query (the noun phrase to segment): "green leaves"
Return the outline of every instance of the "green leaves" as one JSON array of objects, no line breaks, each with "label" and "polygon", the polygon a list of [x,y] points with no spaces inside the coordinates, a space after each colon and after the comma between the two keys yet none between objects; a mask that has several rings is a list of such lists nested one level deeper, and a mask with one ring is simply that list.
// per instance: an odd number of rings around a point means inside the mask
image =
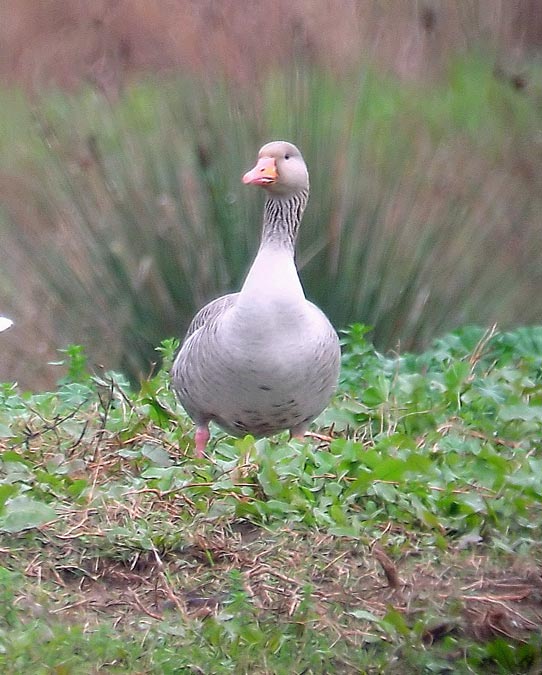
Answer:
[{"label": "green leaves", "polygon": [[[340,435],[321,451],[311,443],[287,442],[285,436],[273,439],[218,439],[212,453],[213,463],[191,461],[192,425],[177,407],[165,370],[143,383],[139,392],[131,391],[123,377],[115,373],[89,379],[83,367],[86,358],[80,349],[69,348],[78,366],[70,367],[71,375],[55,393],[38,394],[26,401],[11,387],[3,387],[4,406],[0,423],[11,430],[7,440],[14,449],[3,452],[0,496],[5,527],[13,531],[43,524],[55,516],[46,502],[53,496],[70,504],[84,499],[90,487],[89,462],[96,452],[79,454],[87,446],[95,448],[99,438],[117,439],[116,466],[125,466],[124,490],[146,488],[187,498],[198,513],[233,513],[265,523],[288,522],[352,532],[377,530],[389,519],[426,530],[464,535],[470,532],[505,532],[510,518],[520,523],[513,532],[519,538],[523,522],[530,531],[539,514],[539,461],[532,455],[542,436],[542,398],[535,384],[539,374],[540,330],[536,328],[494,335],[469,327],[438,340],[434,348],[422,354],[385,357],[375,352],[366,340],[366,327],[354,326],[345,332],[341,392],[320,421],[335,428]],[[105,501],[119,494],[118,481],[103,482],[97,492]],[[172,340],[161,348],[169,364],[177,344]],[[36,455],[25,450],[27,444],[44,452],[43,464],[36,466]]]},{"label": "green leaves", "polygon": [[17,533],[21,532],[25,530],[38,527],[56,518],[56,511],[52,506],[22,495],[8,501],[0,513],[0,532]]},{"label": "green leaves", "polygon": [[505,422],[516,420],[527,422],[534,421],[542,425],[542,406],[534,406],[526,404],[516,404],[514,405],[502,406],[498,413],[500,419]]},{"label": "green leaves", "polygon": [[[184,648],[174,651],[175,667],[187,644],[196,650],[186,665],[203,664],[205,672],[214,672],[218,653],[231,672],[241,663],[260,663],[262,653],[286,662],[285,673],[299,656],[319,673],[336,669],[341,648],[361,673],[400,650],[403,659],[418,668],[421,656],[437,668],[449,666],[448,655],[458,652],[458,633],[464,613],[459,600],[432,591],[445,557],[476,551],[476,566],[483,556],[537,556],[542,535],[542,440],[539,344],[540,328],[495,334],[471,327],[441,338],[424,354],[380,355],[366,340],[366,328],[352,325],[343,338],[343,364],[340,391],[319,422],[321,433],[334,436],[329,442],[289,440],[286,433],[269,439],[231,438],[214,429],[207,459],[193,456],[193,424],[180,409],[170,389],[167,370],[160,370],[135,391],[120,374],[86,377],[84,352],[73,348],[79,364],[55,392],[21,395],[13,385],[0,385],[0,429],[5,428],[0,456],[0,534],[10,544],[0,548],[9,563],[22,555],[21,570],[27,569],[26,548],[32,561],[52,555],[55,574],[68,575],[59,592],[66,603],[70,575],[81,575],[86,585],[105,582],[109,574],[131,579],[141,565],[140,584],[153,579],[152,591],[140,594],[140,603],[157,596],[156,621],[157,645],[171,645],[177,638]],[[0,599],[5,598],[7,620],[0,620],[0,652],[28,654],[34,640],[44,640],[20,614],[18,594],[27,577],[0,566]],[[375,541],[385,547],[407,582],[399,595],[381,587],[380,601],[364,593],[363,580],[380,576],[369,551]],[[531,662],[535,650],[525,643],[520,659],[506,642],[492,641],[486,647],[466,645],[460,653],[473,665],[487,659],[505,668]],[[204,619],[175,615],[171,623],[157,587],[167,598],[188,586],[204,611]],[[269,566],[270,556],[288,554],[294,535],[304,540],[305,558],[290,557],[277,571]],[[128,657],[101,640],[99,631],[87,639],[111,659]],[[473,581],[457,570],[460,598]],[[65,637],[66,644],[81,645],[82,628]],[[322,616],[334,629],[329,641],[318,625]],[[36,623],[50,640],[56,629],[48,623]],[[325,560],[310,557],[315,546],[325,547]],[[170,361],[176,345],[162,345],[166,363]],[[42,612],[40,602],[26,600],[34,612]],[[408,575],[419,564],[421,583]],[[336,635],[357,635],[354,645]],[[140,637],[140,607],[134,615]],[[10,629],[23,636],[12,643]],[[155,643],[147,625],[146,640]],[[401,604],[404,592],[410,612]],[[439,589],[449,592],[449,579]]]}]

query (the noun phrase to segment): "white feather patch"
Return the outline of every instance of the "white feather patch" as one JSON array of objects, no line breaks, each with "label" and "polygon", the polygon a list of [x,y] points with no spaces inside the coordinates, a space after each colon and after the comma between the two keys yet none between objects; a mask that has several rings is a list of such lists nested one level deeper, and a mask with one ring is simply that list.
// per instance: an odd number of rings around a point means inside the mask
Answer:
[{"label": "white feather patch", "polygon": [[0,332],[2,332],[8,329],[13,325],[13,321],[10,319],[6,317],[0,316]]}]

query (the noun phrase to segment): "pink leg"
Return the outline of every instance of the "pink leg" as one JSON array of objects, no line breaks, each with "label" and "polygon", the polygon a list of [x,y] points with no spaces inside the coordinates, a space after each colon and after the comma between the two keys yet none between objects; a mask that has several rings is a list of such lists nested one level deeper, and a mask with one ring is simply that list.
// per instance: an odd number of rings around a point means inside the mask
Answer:
[{"label": "pink leg", "polygon": [[210,436],[210,433],[207,425],[197,425],[195,433],[195,453],[197,457],[202,457],[204,453],[206,446]]},{"label": "pink leg", "polygon": [[312,438],[319,441],[331,443],[334,439],[333,436],[329,435],[321,434],[313,432],[307,431],[304,435],[305,438]]},{"label": "pink leg", "polygon": [[303,440],[307,438],[312,438],[324,442],[331,442],[333,439],[333,437],[328,435],[320,434],[308,431],[306,427],[302,426],[290,430],[290,438],[294,438],[298,439]]}]

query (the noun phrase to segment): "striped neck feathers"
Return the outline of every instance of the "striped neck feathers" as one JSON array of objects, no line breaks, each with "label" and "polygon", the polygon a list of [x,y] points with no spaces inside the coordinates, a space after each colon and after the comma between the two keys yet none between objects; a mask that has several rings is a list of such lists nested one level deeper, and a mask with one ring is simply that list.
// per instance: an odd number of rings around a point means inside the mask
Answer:
[{"label": "striped neck feathers", "polygon": [[265,203],[261,247],[270,245],[280,248],[285,248],[293,253],[295,248],[295,243],[300,222],[308,200],[308,190],[303,190],[286,197],[268,196]]}]

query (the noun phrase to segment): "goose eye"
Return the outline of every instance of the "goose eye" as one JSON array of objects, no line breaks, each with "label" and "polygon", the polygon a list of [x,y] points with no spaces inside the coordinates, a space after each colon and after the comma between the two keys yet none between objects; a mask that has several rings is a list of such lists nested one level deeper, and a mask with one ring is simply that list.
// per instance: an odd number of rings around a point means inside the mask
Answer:
[{"label": "goose eye", "polygon": [[289,154],[285,154],[284,159],[287,160],[291,157],[290,156]]}]

